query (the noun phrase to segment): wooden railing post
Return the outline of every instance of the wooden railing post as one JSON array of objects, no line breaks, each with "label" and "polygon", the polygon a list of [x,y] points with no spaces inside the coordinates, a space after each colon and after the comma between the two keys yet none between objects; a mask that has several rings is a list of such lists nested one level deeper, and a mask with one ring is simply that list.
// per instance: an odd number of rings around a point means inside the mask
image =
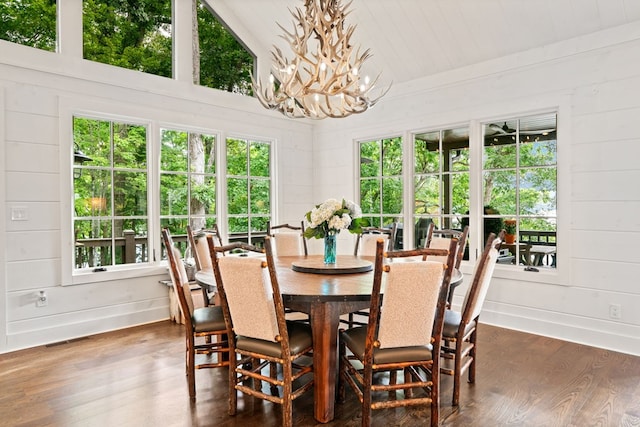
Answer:
[{"label": "wooden railing post", "polygon": [[123,234],[125,241],[123,259],[124,257],[124,263],[128,264],[136,262],[136,250],[135,235],[135,231],[131,230],[124,230]]}]

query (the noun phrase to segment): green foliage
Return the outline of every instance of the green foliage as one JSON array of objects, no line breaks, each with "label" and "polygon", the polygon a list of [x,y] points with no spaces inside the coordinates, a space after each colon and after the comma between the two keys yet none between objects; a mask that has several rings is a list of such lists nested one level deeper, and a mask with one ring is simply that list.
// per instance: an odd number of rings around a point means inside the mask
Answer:
[{"label": "green foliage", "polygon": [[0,38],[12,42],[49,51],[55,51],[56,45],[56,0],[5,0],[0,3]]},{"label": "green foliage", "polygon": [[246,95],[252,95],[251,80],[251,73],[253,69],[254,58],[214,16],[203,4],[199,1],[198,14],[198,24],[200,55],[200,85]]},{"label": "green foliage", "polygon": [[83,28],[84,58],[103,63],[171,78],[172,72],[171,5],[171,0],[83,0]]}]

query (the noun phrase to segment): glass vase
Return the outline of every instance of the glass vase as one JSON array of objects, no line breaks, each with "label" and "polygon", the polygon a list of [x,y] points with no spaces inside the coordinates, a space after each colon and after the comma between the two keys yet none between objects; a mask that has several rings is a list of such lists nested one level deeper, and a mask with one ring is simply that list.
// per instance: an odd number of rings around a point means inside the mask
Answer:
[{"label": "glass vase", "polygon": [[336,264],[336,234],[327,234],[324,238],[324,264]]}]

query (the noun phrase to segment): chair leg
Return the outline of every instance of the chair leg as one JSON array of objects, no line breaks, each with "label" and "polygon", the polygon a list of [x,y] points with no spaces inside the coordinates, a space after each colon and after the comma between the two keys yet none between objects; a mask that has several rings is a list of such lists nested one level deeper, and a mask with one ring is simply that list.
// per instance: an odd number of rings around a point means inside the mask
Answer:
[{"label": "chair leg", "polygon": [[435,363],[432,368],[432,374],[431,378],[432,382],[431,391],[431,412],[430,414],[431,418],[430,423],[431,427],[438,427],[439,425],[439,366]]},{"label": "chair leg", "polygon": [[460,389],[461,377],[461,370],[462,362],[461,360],[462,356],[463,340],[457,340],[455,343],[454,373],[454,381],[452,403],[453,406],[458,406],[459,402]]},{"label": "chair leg", "polygon": [[370,427],[371,423],[372,410],[371,406],[372,400],[372,390],[371,392],[373,377],[371,367],[365,367],[363,374],[363,391],[362,414],[362,427]]},{"label": "chair leg", "polygon": [[229,353],[230,360],[228,372],[229,378],[228,377],[229,396],[228,409],[229,415],[235,415],[237,412],[237,392],[235,387],[237,383],[238,379],[238,375],[236,374],[236,370],[238,363],[238,358],[235,353],[235,349],[230,349],[230,355]]},{"label": "chair leg", "polygon": [[193,334],[189,334],[187,346],[188,347],[187,356],[187,374],[189,391],[189,395],[192,400],[195,399],[196,394],[195,387],[195,341]]},{"label": "chair leg", "polygon": [[339,350],[338,361],[339,365],[338,374],[338,380],[336,398],[337,402],[342,403],[346,400],[345,385],[345,380],[343,375],[346,375],[345,366],[346,348],[344,344],[340,341],[339,346]]},{"label": "chair leg", "polygon": [[475,383],[476,371],[476,364],[477,350],[476,346],[477,334],[477,325],[476,328],[472,333],[469,340],[471,347],[469,354],[471,361],[469,368],[468,377],[468,383]]},{"label": "chair leg", "polygon": [[291,398],[292,386],[292,369],[291,362],[283,364],[282,370],[283,368],[283,396],[282,409],[283,427],[293,427],[292,412],[292,402]]}]

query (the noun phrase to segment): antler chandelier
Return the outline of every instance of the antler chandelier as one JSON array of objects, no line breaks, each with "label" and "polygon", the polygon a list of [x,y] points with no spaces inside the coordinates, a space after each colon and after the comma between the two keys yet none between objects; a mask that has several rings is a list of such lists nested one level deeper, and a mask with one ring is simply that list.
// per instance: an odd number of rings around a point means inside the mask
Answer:
[{"label": "antler chandelier", "polygon": [[341,0],[306,0],[304,13],[299,7],[294,11],[290,11],[295,20],[293,32],[288,32],[281,24],[277,25],[285,32],[281,37],[287,41],[293,50],[294,56],[291,60],[287,59],[279,48],[274,45],[272,50],[273,66],[268,85],[263,87],[261,80],[252,78],[254,92],[264,107],[277,110],[286,116],[293,118],[302,118],[323,119],[327,117],[340,118],[363,112],[374,105],[389,90],[390,86],[374,97],[369,96],[381,74],[371,81],[368,76],[361,77],[361,66],[371,55],[368,48],[361,55],[359,46],[355,51],[350,41],[356,26],[346,26],[345,21],[351,1],[343,6]]}]

